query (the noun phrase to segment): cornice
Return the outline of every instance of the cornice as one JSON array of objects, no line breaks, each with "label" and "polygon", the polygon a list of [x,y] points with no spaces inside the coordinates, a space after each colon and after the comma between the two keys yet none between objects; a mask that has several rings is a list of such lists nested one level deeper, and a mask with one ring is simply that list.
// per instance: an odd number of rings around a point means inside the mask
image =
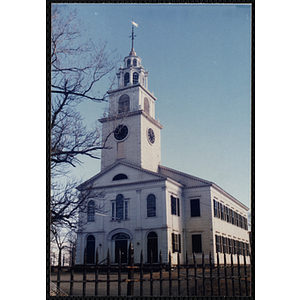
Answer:
[{"label": "cornice", "polygon": [[168,180],[164,178],[159,178],[157,179],[153,179],[149,180],[125,183],[112,184],[100,186],[92,187],[89,189],[93,190],[104,189],[120,187],[125,186],[142,185],[144,185],[150,183],[158,182]]},{"label": "cornice", "polygon": [[112,94],[126,90],[136,88],[141,88],[146,93],[154,100],[157,100],[157,98],[151,93],[142,85],[138,83],[138,84],[127,86],[120,88],[108,91],[107,93],[110,94]]},{"label": "cornice", "polygon": [[248,211],[249,209],[248,207],[234,197],[220,187],[214,183],[212,183],[212,187],[219,191],[222,194],[226,196],[235,203],[242,207],[246,210]]},{"label": "cornice", "polygon": [[125,119],[128,117],[130,117],[136,115],[142,115],[149,120],[149,121],[160,129],[163,129],[163,126],[157,121],[150,116],[143,110],[135,110],[137,111],[132,111],[130,112],[119,114],[112,116],[104,118],[99,119],[97,120],[101,123],[105,123],[110,121],[114,121],[120,119]]}]

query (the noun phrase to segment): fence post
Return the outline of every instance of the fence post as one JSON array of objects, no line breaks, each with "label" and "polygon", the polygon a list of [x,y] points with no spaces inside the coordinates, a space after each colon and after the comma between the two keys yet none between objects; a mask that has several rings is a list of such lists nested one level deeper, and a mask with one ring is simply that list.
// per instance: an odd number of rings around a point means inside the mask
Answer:
[{"label": "fence post", "polygon": [[219,252],[217,252],[217,274],[218,290],[218,295],[219,297],[221,293],[220,290],[220,269],[219,256]]},{"label": "fence post", "polygon": [[193,251],[193,256],[194,270],[194,274],[195,280],[194,278],[195,284],[195,296],[199,295],[198,294],[197,279],[197,266],[195,254]]},{"label": "fence post", "polygon": [[169,296],[172,296],[172,281],[171,276],[172,278],[171,270],[172,272],[171,267],[172,265],[171,260],[171,254],[169,251]]},{"label": "fence post", "polygon": [[206,292],[205,289],[205,255],[203,251],[202,252],[202,279],[203,291],[203,295],[204,297]]},{"label": "fence post", "polygon": [[234,279],[234,268],[233,259],[233,255],[231,252],[231,272],[232,282],[232,286],[233,296],[235,296],[235,292]]},{"label": "fence post", "polygon": [[74,264],[73,251],[72,253],[71,265],[70,274],[70,291],[69,293],[71,297],[73,294],[73,289],[74,273]]},{"label": "fence post", "polygon": [[127,294],[132,296],[134,291],[134,280],[133,282],[134,274],[134,267],[133,269],[134,261],[134,250],[132,242],[130,242],[129,248],[129,252],[128,273],[127,293]]},{"label": "fence post", "polygon": [[107,294],[109,297],[110,293],[110,252],[108,248],[107,255]]},{"label": "fence post", "polygon": [[163,294],[162,283],[163,285],[162,272],[162,253],[160,249],[159,260],[159,268],[160,272],[159,270],[160,274],[160,296],[164,295]]},{"label": "fence post", "polygon": [[248,278],[247,273],[247,267],[245,253],[244,256],[244,270],[245,282],[246,296],[248,296],[248,285],[247,276]]},{"label": "fence post", "polygon": [[98,248],[97,246],[96,254],[96,258],[95,273],[95,296],[99,295],[98,294],[98,270],[99,256],[98,258],[99,254]]},{"label": "fence post", "polygon": [[150,295],[153,296],[153,252],[151,249],[150,254]]},{"label": "fence post", "polygon": [[59,249],[58,261],[57,276],[57,288],[56,295],[59,296],[60,292],[60,279],[61,263],[61,249]]},{"label": "fence post", "polygon": [[241,276],[240,271],[240,262],[239,253],[237,254],[238,268],[238,275],[239,289],[239,294],[241,297],[241,278],[240,274]]},{"label": "fence post", "polygon": [[211,295],[212,297],[214,293],[213,292],[213,280],[212,271],[213,267],[212,262],[212,255],[210,251],[209,255],[209,259],[210,271],[210,279],[211,291]]},{"label": "fence post", "polygon": [[87,265],[86,267],[87,255],[87,250],[85,246],[84,255],[84,260],[83,275],[83,296],[87,295],[86,294],[86,269]]},{"label": "fence post", "polygon": [[224,253],[224,268],[225,284],[225,295],[228,296],[228,291],[227,276],[227,266],[226,257],[226,253]]},{"label": "fence post", "polygon": [[143,296],[143,250],[141,250],[140,259],[140,296]]},{"label": "fence post", "polygon": [[118,265],[118,296],[122,295],[121,294],[121,266],[122,268],[121,259],[121,248],[119,248],[118,258],[119,256]]},{"label": "fence post", "polygon": [[187,292],[187,296],[189,296],[189,269],[188,258],[188,254],[186,250],[186,278]]},{"label": "fence post", "polygon": [[181,282],[180,267],[180,256],[178,251],[177,257],[178,273],[178,277],[177,275],[178,279],[178,294],[180,297],[181,293]]}]

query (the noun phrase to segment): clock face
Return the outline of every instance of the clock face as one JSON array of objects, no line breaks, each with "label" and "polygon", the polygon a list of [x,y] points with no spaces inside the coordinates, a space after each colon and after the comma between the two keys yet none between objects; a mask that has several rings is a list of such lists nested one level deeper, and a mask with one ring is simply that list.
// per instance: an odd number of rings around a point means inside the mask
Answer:
[{"label": "clock face", "polygon": [[147,132],[147,136],[150,143],[153,144],[155,141],[155,136],[154,132],[152,128],[149,128]]},{"label": "clock face", "polygon": [[121,125],[117,126],[114,132],[114,136],[117,140],[121,140],[125,139],[128,134],[128,127],[125,125]]}]

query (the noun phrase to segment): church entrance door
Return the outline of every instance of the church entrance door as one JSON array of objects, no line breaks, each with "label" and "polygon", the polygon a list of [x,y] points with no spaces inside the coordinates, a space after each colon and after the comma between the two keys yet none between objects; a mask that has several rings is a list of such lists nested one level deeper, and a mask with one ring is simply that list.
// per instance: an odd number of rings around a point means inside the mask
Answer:
[{"label": "church entrance door", "polygon": [[115,234],[112,238],[115,242],[115,263],[119,263],[119,250],[121,253],[121,263],[127,263],[128,244],[129,239],[130,241],[130,237],[128,234],[124,233],[117,233],[119,234]]},{"label": "church entrance door", "polygon": [[127,240],[116,240],[115,243],[115,262],[118,263],[119,263],[119,251],[121,251],[121,263],[127,263]]}]

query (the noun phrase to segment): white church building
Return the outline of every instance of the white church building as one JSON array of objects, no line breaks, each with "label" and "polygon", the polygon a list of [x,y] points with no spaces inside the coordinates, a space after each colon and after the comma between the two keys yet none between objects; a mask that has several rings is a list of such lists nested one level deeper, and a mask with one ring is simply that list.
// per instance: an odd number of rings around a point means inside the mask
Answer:
[{"label": "white church building", "polygon": [[[101,157],[101,172],[80,185],[79,190],[90,189],[90,195],[86,202],[87,208],[79,217],[85,224],[77,234],[77,243],[76,264],[84,264],[84,250],[86,249],[86,262],[93,265],[96,261],[96,252],[99,256],[98,261],[105,260],[109,248],[111,256],[111,263],[118,263],[120,248],[122,264],[127,261],[128,248],[131,241],[134,247],[135,262],[139,262],[141,249],[143,250],[145,261],[150,263],[150,253],[152,252],[154,262],[158,262],[160,250],[162,254],[163,262],[167,262],[169,253],[172,255],[172,262],[176,265],[178,252],[181,263],[185,261],[186,251],[192,263],[192,252],[200,263],[203,250],[207,258],[210,251],[215,263],[217,259],[217,252],[232,254],[236,262],[238,255],[245,255],[250,263],[247,213],[249,209],[239,201],[213,182],[184,173],[161,165],[161,131],[163,127],[155,118],[155,103],[157,99],[148,89],[148,73],[142,66],[141,59],[134,50],[132,34],[132,48],[128,56],[124,57],[124,65],[117,74],[118,80],[118,88],[109,91],[109,111],[107,116],[99,120],[102,124],[102,135],[109,149],[103,149]],[[97,213],[96,207],[101,207],[104,213]],[[223,255],[219,257],[221,264]]]}]

